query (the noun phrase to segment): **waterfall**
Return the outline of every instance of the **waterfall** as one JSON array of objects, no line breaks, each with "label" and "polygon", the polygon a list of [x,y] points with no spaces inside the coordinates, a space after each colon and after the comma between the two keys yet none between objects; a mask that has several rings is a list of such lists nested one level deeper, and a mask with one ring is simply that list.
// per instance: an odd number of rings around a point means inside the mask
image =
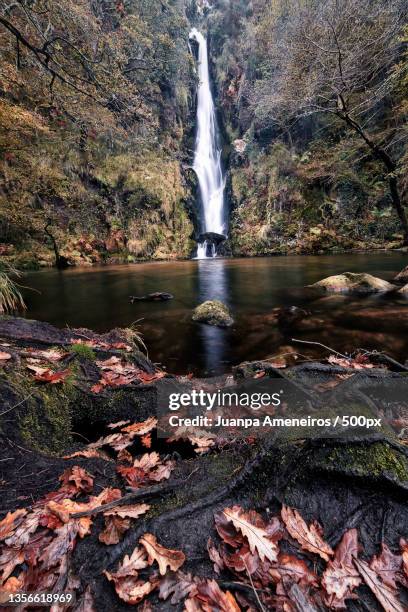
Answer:
[{"label": "waterfall", "polygon": [[[195,147],[195,154],[193,167],[197,175],[198,179],[204,216],[203,223],[203,233],[212,233],[224,235],[226,231],[224,216],[224,191],[225,187],[221,161],[221,150],[218,140],[218,130],[215,111],[210,82],[207,42],[205,38],[195,27],[190,33],[190,39],[197,41],[199,50],[198,63],[198,74],[199,78],[197,112],[197,133]],[[208,257],[209,246],[206,241],[198,245],[197,259],[204,259]],[[211,256],[215,257],[216,253],[215,247],[211,244]]]}]

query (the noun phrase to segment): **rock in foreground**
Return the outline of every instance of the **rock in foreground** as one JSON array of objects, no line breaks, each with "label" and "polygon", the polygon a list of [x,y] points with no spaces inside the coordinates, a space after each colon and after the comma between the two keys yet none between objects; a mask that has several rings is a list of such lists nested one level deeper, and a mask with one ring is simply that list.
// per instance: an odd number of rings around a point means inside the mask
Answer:
[{"label": "rock in foreground", "polygon": [[194,311],[192,319],[197,322],[203,323],[214,326],[223,327],[229,327],[233,325],[234,321],[227,306],[218,300],[207,301],[197,307]]},{"label": "rock in foreground", "polygon": [[345,273],[328,277],[310,286],[323,289],[329,292],[342,293],[356,293],[360,294],[381,293],[388,292],[396,289],[391,283],[365,273],[355,273],[345,272]]}]

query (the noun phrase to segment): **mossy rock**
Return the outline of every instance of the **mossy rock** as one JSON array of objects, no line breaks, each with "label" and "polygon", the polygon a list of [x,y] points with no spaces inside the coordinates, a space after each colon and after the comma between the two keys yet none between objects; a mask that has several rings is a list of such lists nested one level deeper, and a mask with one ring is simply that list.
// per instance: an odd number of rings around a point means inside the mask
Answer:
[{"label": "mossy rock", "polygon": [[365,273],[355,273],[345,272],[345,273],[328,277],[310,286],[312,287],[325,290],[329,292],[340,293],[355,293],[360,294],[383,293],[395,290],[395,287],[391,284],[381,279]]},{"label": "mossy rock", "polygon": [[194,321],[214,326],[223,327],[229,327],[233,325],[234,321],[227,306],[220,301],[216,300],[211,301],[207,301],[197,307],[194,311],[192,319]]}]

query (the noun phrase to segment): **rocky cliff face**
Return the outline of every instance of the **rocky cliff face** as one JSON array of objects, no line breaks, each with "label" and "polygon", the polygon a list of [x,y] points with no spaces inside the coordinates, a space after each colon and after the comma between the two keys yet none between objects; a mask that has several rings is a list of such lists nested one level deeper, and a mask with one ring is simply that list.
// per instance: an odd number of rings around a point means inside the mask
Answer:
[{"label": "rocky cliff face", "polygon": [[110,0],[80,0],[82,2],[48,3],[46,11],[39,14],[33,5],[25,10],[15,4],[4,12],[5,27],[0,27],[0,43],[4,52],[0,64],[0,145],[3,151],[0,160],[0,255],[15,262],[21,268],[54,265],[56,258],[74,265],[146,259],[189,257],[194,229],[195,176],[187,169],[193,141],[195,84],[194,65],[188,46],[189,17],[194,15],[194,4],[187,0],[164,0],[157,4],[146,0],[132,0],[124,4]]}]

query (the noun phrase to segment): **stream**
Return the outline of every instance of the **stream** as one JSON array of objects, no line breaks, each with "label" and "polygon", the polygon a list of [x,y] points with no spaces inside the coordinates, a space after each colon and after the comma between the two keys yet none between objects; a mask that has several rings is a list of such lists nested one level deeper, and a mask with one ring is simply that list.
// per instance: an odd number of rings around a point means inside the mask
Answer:
[{"label": "stream", "polygon": [[[389,280],[407,264],[407,255],[394,252],[298,256],[245,259],[212,259],[86,268],[75,268],[63,271],[52,269],[28,273],[22,282],[36,291],[24,291],[28,309],[26,317],[49,322],[57,326],[86,327],[99,331],[128,326],[137,321],[153,361],[164,364],[170,373],[192,373],[205,376],[223,373],[242,361],[273,357],[292,344],[300,352],[309,354],[313,348],[290,343],[294,334],[300,339],[321,342],[342,352],[350,352],[360,348],[381,350],[404,362],[408,356],[408,300],[394,295],[361,297],[321,294],[305,287],[324,277],[345,271],[364,272]],[[230,307],[236,323],[231,329],[221,329],[193,323],[191,319],[193,308],[207,299],[220,299]],[[277,307],[294,305],[307,311],[304,328],[282,332],[278,330],[272,311]],[[129,295],[142,296],[156,291],[173,293],[174,300],[159,303],[139,302],[131,304]],[[322,351],[316,349],[316,356],[323,356]]]}]

